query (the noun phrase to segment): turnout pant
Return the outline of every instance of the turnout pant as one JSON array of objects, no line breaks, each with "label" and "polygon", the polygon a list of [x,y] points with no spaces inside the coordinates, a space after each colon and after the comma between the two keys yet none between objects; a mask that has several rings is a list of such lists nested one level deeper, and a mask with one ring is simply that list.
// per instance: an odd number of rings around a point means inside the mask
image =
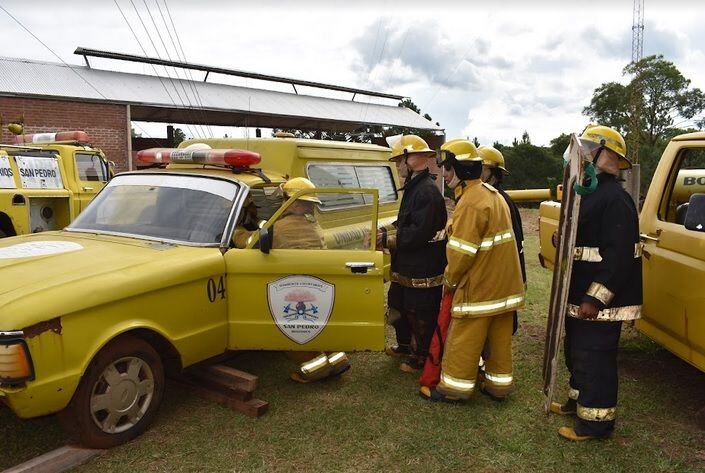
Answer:
[{"label": "turnout pant", "polygon": [[308,351],[296,352],[286,352],[287,357],[298,364],[297,369],[302,378],[311,381],[316,381],[341,372],[349,366],[349,362],[348,358],[344,352],[320,352]]},{"label": "turnout pant", "polygon": [[590,435],[600,437],[608,436],[614,430],[618,390],[617,353],[622,321],[603,321],[583,320],[566,316],[565,350],[566,364],[570,374],[569,402],[576,402],[577,418],[574,429],[580,435]]},{"label": "turnout pant", "polygon": [[438,391],[445,395],[466,399],[472,395],[477,383],[478,361],[486,342],[492,355],[486,362],[484,379],[482,387],[491,394],[500,397],[507,395],[513,390],[512,357],[511,349],[513,322],[513,311],[496,315],[473,318],[453,318],[449,327],[444,351],[440,381],[437,387]]},{"label": "turnout pant", "polygon": [[423,364],[427,356],[430,343],[435,330],[442,293],[442,286],[427,288],[409,288],[393,282],[390,286],[388,294],[388,303],[390,310],[390,323],[396,331],[397,342],[400,346],[409,345],[413,357]]}]

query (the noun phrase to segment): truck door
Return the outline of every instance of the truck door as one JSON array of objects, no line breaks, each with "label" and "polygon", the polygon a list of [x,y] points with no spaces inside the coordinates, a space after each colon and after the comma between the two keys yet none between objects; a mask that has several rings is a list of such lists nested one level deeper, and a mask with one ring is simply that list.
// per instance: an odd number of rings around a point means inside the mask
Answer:
[{"label": "truck door", "polygon": [[[338,189],[314,189],[322,203],[308,204],[314,213],[296,217],[292,214],[304,197],[314,195],[312,190],[298,192],[282,206],[251,240],[246,249],[231,249],[225,254],[227,277],[230,349],[314,351],[328,351],[383,350],[384,344],[383,255],[374,249],[375,239],[366,236],[376,234],[378,203],[377,190],[359,189],[342,191]],[[349,218],[342,226],[325,229],[325,236],[313,230],[325,212],[334,208],[348,209]],[[284,227],[290,228],[298,221],[302,229],[295,234],[286,232],[288,242],[283,241]],[[274,241],[274,247],[267,253],[261,250],[268,246],[268,241]]]},{"label": "truck door", "polygon": [[74,156],[75,158],[75,178],[77,182],[77,189],[74,189],[79,198],[79,205],[78,212],[83,211],[87,205],[100,190],[104,187],[108,180],[108,171],[107,164],[99,154],[76,152]]},{"label": "truck door", "polygon": [[[705,285],[705,233],[686,229],[684,223],[690,197],[694,193],[705,192],[705,146],[701,143],[676,142],[669,145],[657,170],[641,215],[641,238],[644,245],[644,295],[643,318],[638,327],[652,338],[682,358],[705,370],[705,297],[702,292]],[[665,159],[669,154],[669,148],[681,146],[678,150],[670,150],[675,159]]]}]

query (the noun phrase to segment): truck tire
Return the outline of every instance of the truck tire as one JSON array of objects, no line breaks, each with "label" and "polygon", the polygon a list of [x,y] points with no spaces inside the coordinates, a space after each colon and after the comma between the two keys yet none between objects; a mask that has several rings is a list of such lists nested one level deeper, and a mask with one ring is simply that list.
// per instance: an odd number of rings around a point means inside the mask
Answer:
[{"label": "truck tire", "polygon": [[150,344],[136,337],[126,335],[113,340],[96,355],[85,372],[69,405],[57,416],[62,427],[76,440],[82,445],[91,448],[110,448],[127,442],[142,434],[152,422],[162,401],[165,383],[163,364],[158,354]]}]

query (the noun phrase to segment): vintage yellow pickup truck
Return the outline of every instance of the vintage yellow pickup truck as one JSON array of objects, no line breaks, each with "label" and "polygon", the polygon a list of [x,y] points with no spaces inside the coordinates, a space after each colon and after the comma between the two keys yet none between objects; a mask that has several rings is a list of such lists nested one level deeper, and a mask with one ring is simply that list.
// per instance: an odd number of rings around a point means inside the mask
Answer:
[{"label": "vintage yellow pickup truck", "polygon": [[110,164],[101,150],[91,146],[89,137],[84,131],[57,132],[15,136],[15,144],[0,144],[0,238],[44,231],[61,229],[70,223],[87,205],[109,180],[113,173]]},{"label": "vintage yellow pickup truck", "polygon": [[[705,372],[705,132],[679,135],[672,139],[662,155],[640,212],[640,231],[643,248],[643,289],[644,293],[642,317],[635,325],[639,330],[676,355]],[[552,236],[557,227],[560,209],[560,202],[548,201],[540,205],[540,260],[544,267],[553,268],[555,254]]]},{"label": "vintage yellow pickup truck", "polygon": [[[140,435],[153,420],[162,398],[165,373],[180,370],[232,350],[382,350],[384,343],[383,253],[374,249],[374,238],[362,239],[362,233],[376,234],[380,209],[398,204],[395,173],[386,160],[371,158],[363,164],[325,159],[350,152],[353,145],[344,144],[305,151],[313,155],[307,171],[320,188],[298,192],[279,207],[278,186],[286,177],[258,168],[258,162],[267,158],[251,150],[213,149],[209,146],[143,153],[149,164],[171,161],[168,167],[118,174],[65,230],[2,239],[0,243],[0,399],[22,419],[59,412],[61,423],[84,445],[103,448],[119,444]],[[315,192],[322,203],[317,205],[314,216],[326,230],[326,250],[271,249],[272,226],[298,197]],[[244,249],[237,248],[232,237],[243,218],[242,207],[251,195],[268,220]],[[366,151],[389,156],[385,147]]]}]

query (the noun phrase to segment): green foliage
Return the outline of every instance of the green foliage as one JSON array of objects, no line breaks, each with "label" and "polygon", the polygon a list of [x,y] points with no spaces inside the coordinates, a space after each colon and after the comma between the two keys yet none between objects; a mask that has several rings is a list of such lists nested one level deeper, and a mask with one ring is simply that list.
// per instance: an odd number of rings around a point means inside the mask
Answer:
[{"label": "green foliage", "polygon": [[542,147],[522,142],[512,146],[501,146],[501,151],[505,159],[506,168],[512,173],[504,179],[505,187],[509,189],[527,189],[552,187],[556,181],[562,177],[563,163],[562,155],[565,147],[558,152],[549,147]]},{"label": "green foliage", "polygon": [[181,128],[176,128],[174,129],[173,138],[173,144],[176,148],[180,143],[186,139],[186,135],[185,134]]},{"label": "green foliage", "polygon": [[636,93],[641,111],[640,129],[642,142],[649,147],[656,147],[668,129],[676,128],[689,121],[701,128],[705,123],[705,118],[697,119],[705,110],[705,94],[699,89],[690,87],[691,81],[683,76],[675,65],[660,55],[647,57],[636,63],[631,63],[624,68],[623,74],[633,76],[632,80],[626,85],[615,82],[604,83],[594,91],[590,104],[582,112],[598,123],[613,127],[625,135],[630,134],[629,125],[632,109],[630,102],[632,94]]}]

